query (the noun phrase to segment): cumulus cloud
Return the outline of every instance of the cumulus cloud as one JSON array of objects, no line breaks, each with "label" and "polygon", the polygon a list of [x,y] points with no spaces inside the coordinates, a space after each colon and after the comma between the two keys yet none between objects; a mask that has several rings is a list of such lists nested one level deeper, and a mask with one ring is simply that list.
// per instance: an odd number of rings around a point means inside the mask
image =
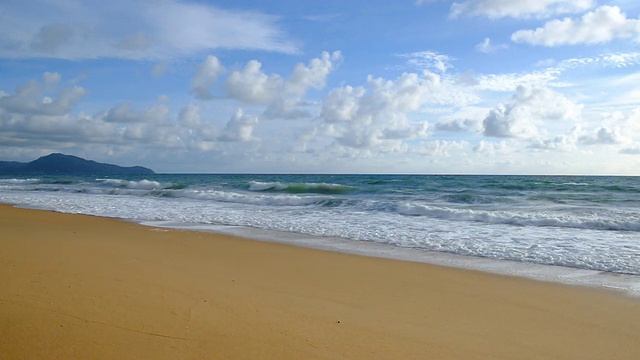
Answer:
[{"label": "cumulus cloud", "polygon": [[545,25],[534,30],[520,30],[512,34],[511,39],[515,42],[551,47],[555,46],[585,44],[601,44],[617,39],[633,38],[637,41],[640,34],[640,19],[628,19],[618,6],[602,6],[593,11],[583,15],[579,20],[568,19],[548,21]]},{"label": "cumulus cloud", "polygon": [[227,94],[233,98],[252,105],[267,105],[264,115],[269,117],[290,118],[306,117],[308,113],[297,108],[308,89],[320,89],[324,88],[327,77],[334,68],[336,63],[343,58],[340,52],[329,53],[324,51],[320,57],[311,60],[308,65],[300,63],[296,65],[291,76],[286,79],[278,74],[266,74],[262,69],[262,65],[259,61],[253,60],[249,61],[243,69],[233,71],[226,79],[225,86]]},{"label": "cumulus cloud", "polygon": [[616,129],[611,129],[605,126],[603,126],[596,130],[595,132],[578,137],[578,143],[586,145],[612,145],[621,144],[627,142],[626,138],[619,133]]},{"label": "cumulus cloud", "polygon": [[550,150],[569,151],[573,151],[577,149],[578,138],[580,135],[581,130],[579,126],[573,126],[568,132],[554,136],[550,138],[541,138],[533,139],[529,147],[530,149],[539,150]]},{"label": "cumulus cloud", "polygon": [[[137,110],[133,104],[123,103],[93,115],[82,112],[75,114],[72,110],[77,99],[84,93],[84,89],[76,87],[58,89],[61,79],[58,73],[45,73],[43,82],[30,81],[22,85],[12,94],[0,92],[0,146],[32,146],[54,150],[75,147],[96,145],[124,147],[134,144],[138,152],[145,148],[162,149],[186,149],[211,150],[218,142],[219,132],[211,122],[202,119],[198,107],[191,105],[183,108],[177,120],[173,117],[168,105],[169,99],[163,96],[159,97],[156,104]],[[230,130],[236,129],[238,135],[234,139],[245,140],[247,132],[242,126],[234,127],[232,123]]]},{"label": "cumulus cloud", "polygon": [[211,91],[217,80],[219,74],[225,70],[217,57],[211,55],[207,57],[203,64],[199,66],[196,74],[191,82],[190,89],[191,93],[195,95],[197,98],[205,100],[214,98]]},{"label": "cumulus cloud", "polygon": [[342,60],[341,52],[337,51],[332,53],[324,52],[322,53],[320,58],[312,59],[307,66],[299,62],[295,67],[293,73],[286,83],[285,90],[288,93],[298,96],[304,95],[309,88],[317,89],[318,90],[324,88],[328,76],[335,67],[336,62]]},{"label": "cumulus cloud", "polygon": [[258,124],[258,118],[254,116],[246,115],[243,110],[239,108],[232,116],[228,123],[226,125],[219,139],[222,141],[229,141],[248,142],[257,140],[252,134],[255,126]]},{"label": "cumulus cloud", "polygon": [[106,111],[102,118],[105,122],[118,123],[144,123],[159,124],[167,122],[170,112],[168,106],[164,103],[164,99],[161,98],[159,103],[137,112],[130,103],[124,103],[115,106]]},{"label": "cumulus cloud", "polygon": [[321,113],[322,129],[316,133],[316,137],[326,137],[333,140],[335,146],[377,152],[403,152],[407,150],[406,141],[429,137],[429,125],[427,120],[411,119],[410,114],[425,105],[438,100],[436,94],[442,86],[439,75],[429,73],[421,77],[414,73],[406,73],[394,80],[389,80],[368,76],[366,86],[358,87],[345,86],[331,90],[323,100]]},{"label": "cumulus cloud", "polygon": [[[144,107],[128,102],[117,104],[95,114],[79,113],[75,106],[85,92],[84,88],[63,83],[60,74],[49,72],[44,74],[42,80],[26,82],[11,92],[0,92],[0,142],[5,145],[10,144],[33,144],[50,149],[97,144],[121,148],[127,146],[142,151],[146,149],[163,149],[209,151],[213,150],[222,151],[234,148],[244,151],[239,143],[254,142],[258,146],[259,138],[253,134],[260,119],[252,114],[247,114],[240,108],[225,122],[218,124],[219,119],[207,119],[204,114],[219,113],[210,111],[216,106],[210,103],[199,104],[206,108],[206,113],[198,105],[189,104],[179,109],[178,114],[171,111],[168,97],[160,96],[155,104]],[[229,75],[222,84],[218,78],[225,68],[215,56],[208,57],[197,70],[190,87],[191,92],[199,99],[210,98],[219,84],[221,97],[231,103],[238,101],[251,105],[254,112],[262,109],[267,116],[282,119],[289,118],[312,117],[308,109],[316,105],[303,100],[308,90],[324,88],[327,77],[341,58],[340,52],[324,53],[306,63],[296,64],[289,77],[263,73],[260,62],[252,61]],[[388,130],[383,134],[387,139],[405,135],[400,132]],[[415,127],[416,131],[423,132],[425,128]],[[274,137],[270,142],[277,143]]]},{"label": "cumulus cloud", "polygon": [[435,129],[439,131],[454,132],[481,132],[483,128],[483,120],[486,116],[489,110],[481,107],[470,106],[468,107],[464,107],[454,113],[440,117],[440,121],[436,124]]},{"label": "cumulus cloud", "polygon": [[250,60],[242,70],[233,71],[228,77],[226,81],[226,88],[228,93],[233,97],[239,100],[252,104],[266,104],[277,98],[284,85],[284,81],[278,74],[270,75],[265,74],[261,69],[262,65],[258,60]]},{"label": "cumulus cloud", "polygon": [[435,128],[440,131],[455,132],[459,132],[474,131],[481,130],[482,126],[482,122],[472,119],[456,119],[451,121],[441,122],[437,123]]},{"label": "cumulus cloud", "polygon": [[637,107],[631,111],[626,113],[618,111],[610,113],[603,113],[599,122],[596,123],[596,126],[590,129],[578,129],[576,132],[576,143],[580,145],[590,146],[597,145],[613,146],[622,150],[634,147],[634,139],[637,139],[640,134],[640,108]]},{"label": "cumulus cloud", "polygon": [[581,113],[581,106],[575,104],[561,94],[546,88],[536,88],[520,86],[508,104],[500,104],[489,112],[483,122],[485,136],[503,138],[533,138],[539,135],[538,125],[548,121],[559,120],[579,120]]},{"label": "cumulus cloud", "polygon": [[521,113],[526,112],[515,106],[508,107],[501,104],[489,112],[483,123],[485,136],[506,138],[515,137],[530,138],[538,135],[538,130],[532,119]]},{"label": "cumulus cloud", "polygon": [[[171,59],[213,49],[233,49],[273,51],[287,53],[298,53],[297,45],[279,27],[277,17],[255,12],[223,9],[212,5],[191,1],[170,0],[129,2],[125,0],[72,2],[55,2],[44,0],[36,0],[28,2],[10,2],[0,6],[0,45],[0,57],[11,58],[39,58],[43,57],[67,59],[121,58],[128,59]],[[125,8],[126,16],[122,15]]]},{"label": "cumulus cloud", "polygon": [[63,89],[51,97],[45,91],[58,84],[60,80],[60,75],[56,73],[45,73],[43,82],[41,83],[34,80],[19,86],[13,94],[8,94],[0,95],[0,108],[11,113],[17,113],[37,115],[62,115],[68,113],[73,105],[86,93],[85,89],[77,86],[72,88]]},{"label": "cumulus cloud", "polygon": [[536,0],[532,1],[512,0],[467,0],[462,2],[454,2],[451,7],[450,16],[455,18],[461,15],[480,16],[485,16],[491,19],[495,19],[507,17],[520,18],[526,18],[535,17],[539,18],[568,13],[576,13],[584,11],[594,6],[594,0]]}]

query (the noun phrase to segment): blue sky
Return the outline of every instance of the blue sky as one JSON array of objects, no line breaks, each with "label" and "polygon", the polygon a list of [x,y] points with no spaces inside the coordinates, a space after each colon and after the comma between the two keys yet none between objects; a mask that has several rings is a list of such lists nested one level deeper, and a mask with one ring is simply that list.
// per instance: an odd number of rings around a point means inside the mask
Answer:
[{"label": "blue sky", "polygon": [[150,0],[146,1],[4,0],[0,5],[0,160],[28,161],[55,151],[123,165],[144,165],[160,172],[353,173],[568,174],[640,174],[640,5],[637,1],[555,0],[505,0],[291,1],[206,1]]}]

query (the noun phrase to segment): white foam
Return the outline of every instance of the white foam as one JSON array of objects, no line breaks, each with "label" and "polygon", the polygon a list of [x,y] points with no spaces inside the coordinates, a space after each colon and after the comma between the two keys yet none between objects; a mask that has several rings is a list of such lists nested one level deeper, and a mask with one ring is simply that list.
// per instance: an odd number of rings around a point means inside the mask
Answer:
[{"label": "white foam", "polygon": [[263,191],[272,189],[279,190],[283,190],[287,188],[287,185],[284,184],[279,182],[265,182],[251,181],[250,183],[249,190],[254,191]]},{"label": "white foam", "polygon": [[163,186],[160,182],[147,180],[145,179],[138,181],[134,181],[118,179],[95,179],[98,181],[111,186],[116,187],[120,187],[132,189],[136,189],[151,190],[162,189],[168,186]]},{"label": "white foam", "polygon": [[522,277],[536,280],[560,283],[570,285],[586,286],[609,289],[622,292],[631,296],[640,297],[640,276],[633,275],[615,274],[599,271],[578,269],[567,267],[543,265],[513,261],[461,255],[417,249],[400,247],[377,243],[355,241],[338,238],[320,237],[270,230],[263,230],[239,226],[228,226],[178,223],[169,221],[156,222],[142,222],[142,225],[198,231],[213,232],[238,236],[257,240],[281,243],[298,246],[357,255],[425,263],[436,265],[474,270],[498,274]]},{"label": "white foam", "polygon": [[477,210],[465,208],[454,208],[412,203],[403,203],[398,206],[398,212],[403,215],[418,216],[426,216],[440,219],[458,221],[473,221],[494,224],[502,224],[524,226],[577,228],[584,229],[632,231],[640,231],[640,213],[625,213],[618,217],[611,213],[614,210],[606,209],[591,212],[571,213],[566,212],[559,213],[548,210],[521,212],[516,210],[502,211],[493,209],[487,210]]},{"label": "white foam", "polygon": [[[184,224],[196,224],[205,228],[220,226],[225,230],[240,227],[246,231],[264,232],[279,231],[303,245],[309,241],[340,247],[356,252],[361,248],[385,249],[387,253],[428,254],[430,258],[439,258],[444,253],[464,255],[476,259],[475,264],[484,264],[487,258],[510,260],[517,264],[536,263],[562,266],[598,272],[640,273],[640,235],[635,232],[610,231],[534,226],[515,226],[508,224],[473,221],[452,222],[451,219],[426,216],[406,216],[389,209],[380,210],[385,203],[366,200],[357,206],[320,207],[307,205],[334,199],[330,196],[282,194],[268,194],[211,190],[184,189],[175,191],[177,197],[169,198],[131,195],[148,192],[144,190],[108,186],[113,195],[38,191],[0,191],[0,201],[72,213],[79,213],[143,221],[166,221]],[[508,272],[502,262],[487,259],[499,272]],[[571,274],[565,281],[572,281],[573,277],[584,279],[589,276]],[[549,266],[535,265],[543,270]]]}]

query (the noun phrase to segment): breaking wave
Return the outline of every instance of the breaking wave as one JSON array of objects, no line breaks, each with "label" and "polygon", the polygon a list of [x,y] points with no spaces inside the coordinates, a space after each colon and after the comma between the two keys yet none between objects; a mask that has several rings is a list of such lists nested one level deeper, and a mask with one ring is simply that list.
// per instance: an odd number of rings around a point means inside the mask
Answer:
[{"label": "breaking wave", "polygon": [[579,229],[625,231],[640,232],[640,214],[626,214],[622,217],[612,214],[591,212],[569,213],[565,212],[557,213],[550,211],[530,211],[521,213],[510,211],[488,210],[479,210],[456,208],[450,208],[419,204],[406,203],[398,206],[398,212],[403,215],[414,216],[424,216],[438,219],[454,221],[465,221],[519,226],[575,228]]},{"label": "breaking wave", "polygon": [[272,182],[267,182],[251,181],[247,190],[259,192],[280,192],[296,194],[312,193],[315,194],[342,194],[347,193],[353,190],[353,188],[349,186],[339,184],[321,183],[294,183]]}]

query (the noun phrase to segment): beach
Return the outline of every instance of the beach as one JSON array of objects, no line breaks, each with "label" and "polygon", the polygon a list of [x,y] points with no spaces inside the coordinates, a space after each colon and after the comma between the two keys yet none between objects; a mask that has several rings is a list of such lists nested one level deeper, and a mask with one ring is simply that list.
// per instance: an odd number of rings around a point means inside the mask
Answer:
[{"label": "beach", "polygon": [[3,359],[444,359],[640,359],[640,300],[622,293],[404,261],[358,256],[250,240],[225,235],[144,226],[115,219],[0,206],[0,353]]}]

